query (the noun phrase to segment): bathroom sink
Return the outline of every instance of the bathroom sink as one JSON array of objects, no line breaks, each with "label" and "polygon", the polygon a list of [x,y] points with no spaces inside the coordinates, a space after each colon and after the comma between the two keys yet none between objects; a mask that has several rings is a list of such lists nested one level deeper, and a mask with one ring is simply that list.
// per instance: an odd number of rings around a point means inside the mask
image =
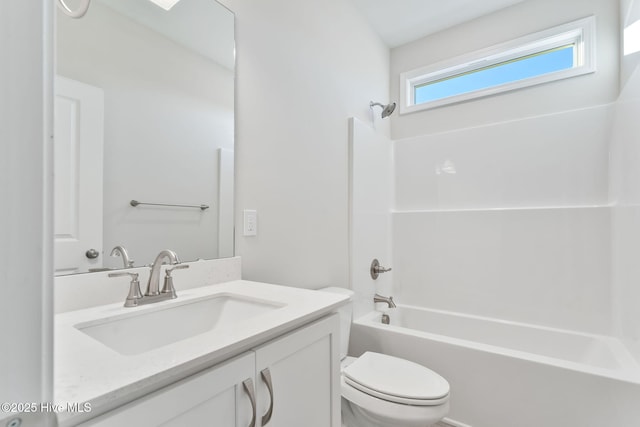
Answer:
[{"label": "bathroom sink", "polygon": [[132,312],[113,317],[85,322],[74,325],[76,329],[123,355],[133,355],[142,353],[221,328],[232,328],[237,324],[277,309],[285,305],[231,294],[222,294],[213,296],[186,301],[174,300],[170,303],[155,307],[145,307],[144,311],[134,308]]}]

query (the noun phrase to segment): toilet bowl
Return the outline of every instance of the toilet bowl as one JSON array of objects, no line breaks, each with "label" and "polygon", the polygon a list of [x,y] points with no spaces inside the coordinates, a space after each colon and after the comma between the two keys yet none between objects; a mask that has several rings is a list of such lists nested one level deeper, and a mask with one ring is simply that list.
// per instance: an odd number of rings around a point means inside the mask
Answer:
[{"label": "toilet bowl", "polygon": [[[341,369],[342,421],[344,427],[425,427],[440,421],[449,411],[449,383],[435,372],[423,366],[407,360],[374,352],[366,352],[359,357],[346,357],[347,353],[352,312],[352,303],[339,310],[341,326]],[[341,288],[325,288],[320,291],[348,294],[351,298],[354,292]]]}]

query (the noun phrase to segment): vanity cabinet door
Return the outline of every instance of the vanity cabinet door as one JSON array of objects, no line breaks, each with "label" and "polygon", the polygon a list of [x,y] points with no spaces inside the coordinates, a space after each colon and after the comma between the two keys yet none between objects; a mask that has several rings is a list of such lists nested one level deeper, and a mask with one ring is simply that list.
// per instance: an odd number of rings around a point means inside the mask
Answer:
[{"label": "vanity cabinet door", "polygon": [[254,377],[255,363],[254,353],[250,352],[241,356],[189,377],[129,403],[81,425],[107,427],[115,426],[158,427],[210,426],[215,427],[247,427],[251,425],[254,409],[243,383],[250,378],[252,391],[256,390]]},{"label": "vanity cabinet door", "polygon": [[340,427],[340,410],[339,323],[337,315],[332,315],[254,349],[256,358],[256,376],[258,399],[258,426],[269,427]]}]

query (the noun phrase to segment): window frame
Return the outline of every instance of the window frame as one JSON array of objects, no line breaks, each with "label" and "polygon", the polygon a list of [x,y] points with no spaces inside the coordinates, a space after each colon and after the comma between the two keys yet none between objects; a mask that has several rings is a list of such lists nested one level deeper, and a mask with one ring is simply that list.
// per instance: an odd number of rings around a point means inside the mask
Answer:
[{"label": "window frame", "polygon": [[[408,113],[430,109],[541,84],[596,72],[595,49],[595,16],[584,18],[483,49],[400,74],[400,114]],[[571,68],[547,73],[532,77],[422,103],[415,104],[415,87],[478,70],[526,56],[575,43],[574,53],[576,66]]]}]

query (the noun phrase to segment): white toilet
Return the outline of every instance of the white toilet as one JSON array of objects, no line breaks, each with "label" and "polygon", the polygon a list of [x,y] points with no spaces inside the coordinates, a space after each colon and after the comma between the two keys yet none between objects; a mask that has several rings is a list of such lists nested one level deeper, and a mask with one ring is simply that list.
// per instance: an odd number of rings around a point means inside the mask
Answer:
[{"label": "white toilet", "polygon": [[[436,423],[449,412],[449,384],[443,377],[423,366],[397,357],[371,352],[367,352],[357,358],[346,357],[353,309],[350,303],[339,310],[341,326],[341,371],[342,421],[344,427],[425,427]],[[354,292],[341,288],[324,288],[320,291],[347,294],[352,298]]]}]

